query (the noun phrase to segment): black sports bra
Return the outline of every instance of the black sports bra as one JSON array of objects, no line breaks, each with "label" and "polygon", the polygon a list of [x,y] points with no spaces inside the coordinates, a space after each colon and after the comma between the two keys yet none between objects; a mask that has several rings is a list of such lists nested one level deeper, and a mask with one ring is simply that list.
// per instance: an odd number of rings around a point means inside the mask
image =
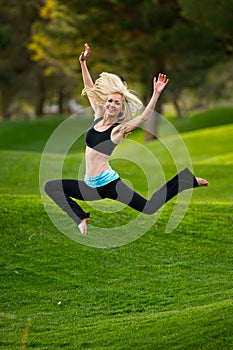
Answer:
[{"label": "black sports bra", "polygon": [[98,131],[94,129],[94,127],[99,121],[103,119],[103,117],[99,117],[101,118],[96,119],[92,125],[88,130],[86,134],[86,142],[87,146],[94,149],[99,152],[110,156],[117,145],[116,143],[112,142],[111,137],[111,133],[114,127],[116,127],[120,123],[116,123],[109,127],[107,130],[103,131]]}]

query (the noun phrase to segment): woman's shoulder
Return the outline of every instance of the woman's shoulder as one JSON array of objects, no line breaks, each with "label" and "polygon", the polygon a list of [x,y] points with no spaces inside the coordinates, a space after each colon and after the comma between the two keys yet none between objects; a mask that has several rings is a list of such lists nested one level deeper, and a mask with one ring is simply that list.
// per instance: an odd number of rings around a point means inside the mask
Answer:
[{"label": "woman's shoulder", "polygon": [[97,117],[99,118],[95,118],[94,121],[93,126],[94,126],[100,121],[104,118],[102,117]]},{"label": "woman's shoulder", "polygon": [[117,123],[113,124],[114,129],[113,129],[112,133],[115,134],[119,134],[119,136],[124,137],[126,125],[125,124],[127,123],[123,122],[124,123],[120,122],[122,123]]}]

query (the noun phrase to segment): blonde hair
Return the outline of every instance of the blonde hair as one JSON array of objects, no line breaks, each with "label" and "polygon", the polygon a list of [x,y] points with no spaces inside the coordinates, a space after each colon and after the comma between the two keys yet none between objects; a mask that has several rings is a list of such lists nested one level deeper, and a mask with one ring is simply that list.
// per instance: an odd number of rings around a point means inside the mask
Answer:
[{"label": "blonde hair", "polygon": [[139,98],[127,88],[127,84],[122,81],[120,77],[116,75],[111,73],[103,72],[95,82],[93,88],[84,88],[81,95],[86,95],[95,99],[95,104],[104,104],[110,94],[117,93],[121,94],[123,97],[123,114],[119,121],[126,121],[131,119],[143,105]]}]

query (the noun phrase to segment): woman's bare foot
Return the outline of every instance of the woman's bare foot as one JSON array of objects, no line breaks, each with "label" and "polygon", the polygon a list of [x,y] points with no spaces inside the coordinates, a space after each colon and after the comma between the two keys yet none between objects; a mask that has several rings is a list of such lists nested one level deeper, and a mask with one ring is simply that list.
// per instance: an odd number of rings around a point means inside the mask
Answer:
[{"label": "woman's bare foot", "polygon": [[80,224],[78,224],[78,227],[82,235],[86,236],[87,234],[87,224],[88,224],[90,219],[88,218],[86,218],[82,220]]},{"label": "woman's bare foot", "polygon": [[198,183],[198,185],[199,187],[204,186],[208,186],[208,181],[204,179],[197,177],[196,179]]}]

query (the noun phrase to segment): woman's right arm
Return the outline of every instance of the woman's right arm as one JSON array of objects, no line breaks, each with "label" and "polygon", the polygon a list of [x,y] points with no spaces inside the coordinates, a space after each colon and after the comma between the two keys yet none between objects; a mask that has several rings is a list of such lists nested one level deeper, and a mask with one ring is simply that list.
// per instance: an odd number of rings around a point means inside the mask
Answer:
[{"label": "woman's right arm", "polygon": [[[87,43],[85,45],[85,51],[80,54],[79,60],[81,68],[84,86],[84,88],[85,88],[89,89],[93,87],[94,84],[91,76],[87,66],[86,60],[88,57],[90,53],[90,49]],[[94,98],[88,95],[87,94],[90,103],[94,111],[96,111],[97,106],[94,100]]]}]

